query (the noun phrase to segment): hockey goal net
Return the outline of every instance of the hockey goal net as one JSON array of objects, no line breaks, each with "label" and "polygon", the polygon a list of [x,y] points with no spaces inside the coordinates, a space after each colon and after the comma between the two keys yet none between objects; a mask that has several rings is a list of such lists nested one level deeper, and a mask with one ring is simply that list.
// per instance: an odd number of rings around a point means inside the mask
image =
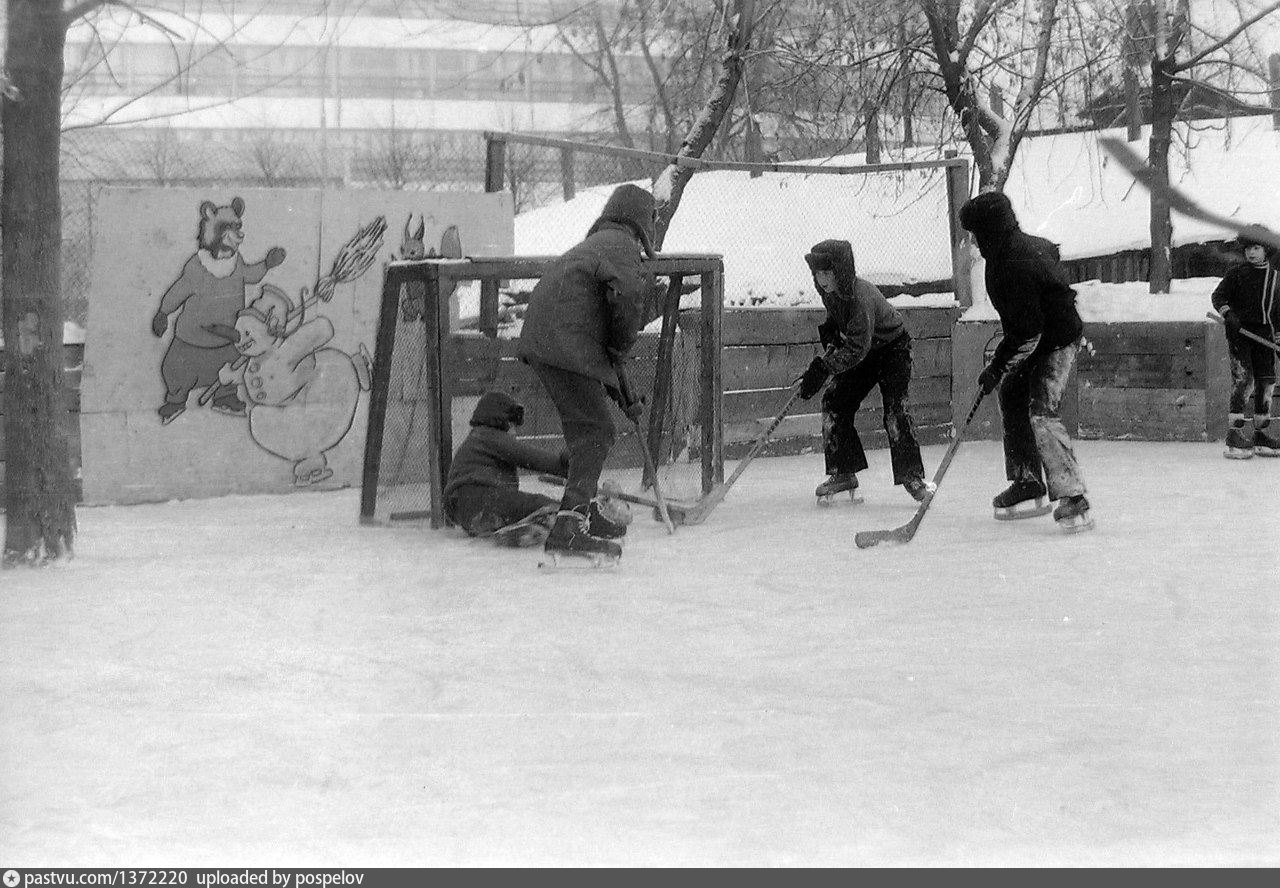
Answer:
[{"label": "hockey goal net", "polygon": [[[563,445],[558,415],[531,369],[516,358],[523,312],[530,291],[554,257],[500,257],[390,262],[384,273],[362,479],[361,521],[374,524],[428,521],[433,528],[445,525],[442,496],[453,452],[469,430],[469,418],[480,396],[487,391],[504,391],[525,407],[525,423],[514,432],[523,440],[555,452]],[[723,263],[718,255],[665,255],[646,261],[658,284],[646,311],[647,322],[626,368],[635,391],[645,396],[646,408],[637,429],[619,413],[614,414],[618,437],[606,466],[606,476],[616,478],[625,490],[642,496],[648,485],[641,446],[653,454],[663,494],[670,499],[693,501],[723,477],[723,431],[720,362]],[[531,477],[522,480],[522,487],[554,494],[551,486]]]}]

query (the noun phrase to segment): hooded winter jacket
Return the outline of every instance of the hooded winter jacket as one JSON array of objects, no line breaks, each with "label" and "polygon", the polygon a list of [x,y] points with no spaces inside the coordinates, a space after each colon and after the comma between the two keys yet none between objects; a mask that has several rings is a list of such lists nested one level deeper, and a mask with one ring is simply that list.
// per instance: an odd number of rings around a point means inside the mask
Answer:
[{"label": "hooded winter jacket", "polygon": [[552,263],[533,290],[523,322],[517,356],[594,378],[614,389],[620,388],[614,364],[625,358],[638,337],[644,303],[654,287],[653,277],[641,266],[641,249],[651,253],[654,204],[652,195],[637,186],[628,184],[617,187],[585,238]]},{"label": "hooded winter jacket", "polygon": [[830,239],[817,243],[805,257],[811,271],[830,270],[835,273],[836,292],[827,292],[814,281],[828,315],[822,327],[839,333],[834,350],[823,361],[832,373],[844,372],[860,364],[873,350],[896,340],[906,332],[902,317],[873,284],[856,277],[856,267],[851,244],[845,240]]},{"label": "hooded winter jacket", "polygon": [[1280,332],[1280,270],[1276,267],[1277,251],[1268,244],[1250,236],[1253,230],[1262,226],[1248,226],[1237,239],[1240,246],[1258,245],[1264,247],[1266,262],[1261,268],[1246,262],[1232,266],[1214,290],[1211,299],[1212,307],[1220,313],[1229,309],[1234,312],[1244,328],[1257,335],[1272,339]]},{"label": "hooded winter jacket", "polygon": [[444,491],[444,498],[447,503],[458,489],[467,485],[499,487],[518,490],[518,469],[565,476],[567,472],[567,453],[556,455],[519,441],[508,430],[523,423],[523,407],[502,392],[487,392],[480,399],[470,420],[471,431],[453,456]]},{"label": "hooded winter jacket", "polygon": [[961,225],[973,234],[985,263],[985,281],[988,295],[1001,320],[1003,335],[990,364],[999,373],[1014,370],[1038,348],[1044,350],[1059,348],[1078,340],[1084,329],[1076,307],[1075,294],[1059,264],[1059,250],[1052,242],[1022,232],[1008,197],[1001,192],[988,192],[974,197],[960,209]]}]

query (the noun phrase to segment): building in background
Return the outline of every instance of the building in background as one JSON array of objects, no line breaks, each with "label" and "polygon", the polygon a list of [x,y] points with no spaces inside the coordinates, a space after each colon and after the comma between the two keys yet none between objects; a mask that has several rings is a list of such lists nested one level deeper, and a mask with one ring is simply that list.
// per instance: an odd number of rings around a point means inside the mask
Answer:
[{"label": "building in background", "polygon": [[[498,130],[608,139],[614,124],[611,101],[588,66],[569,50],[557,18],[562,0],[526,3],[515,0],[329,0],[161,0],[144,7],[109,6],[72,26],[67,39],[64,114],[65,175],[69,180],[177,184],[231,180],[262,185],[326,184],[404,188],[480,188],[483,182],[483,130]],[[622,79],[648,79],[642,56],[620,53]]]}]

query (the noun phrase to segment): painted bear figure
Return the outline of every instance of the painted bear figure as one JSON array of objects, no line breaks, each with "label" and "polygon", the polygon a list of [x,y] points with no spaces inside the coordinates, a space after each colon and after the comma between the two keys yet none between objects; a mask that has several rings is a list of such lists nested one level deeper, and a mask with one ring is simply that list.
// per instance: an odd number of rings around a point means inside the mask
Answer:
[{"label": "painted bear figure", "polygon": [[185,262],[181,274],[166,290],[150,325],[154,336],[163,337],[171,315],[178,312],[172,340],[161,362],[161,376],[166,388],[164,402],[157,412],[166,424],[183,412],[192,389],[219,386],[212,394],[212,409],[234,415],[245,415],[246,406],[238,397],[235,386],[219,382],[219,368],[238,357],[235,345],[215,331],[233,326],[239,311],[245,307],[245,287],[260,282],[269,270],[283,263],[287,252],[279,246],[270,248],[262,260],[248,264],[239,252],[244,238],[242,217],[245,205],[242,198],[234,197],[229,205],[219,206],[208,200],[201,203],[197,236],[198,250]]}]

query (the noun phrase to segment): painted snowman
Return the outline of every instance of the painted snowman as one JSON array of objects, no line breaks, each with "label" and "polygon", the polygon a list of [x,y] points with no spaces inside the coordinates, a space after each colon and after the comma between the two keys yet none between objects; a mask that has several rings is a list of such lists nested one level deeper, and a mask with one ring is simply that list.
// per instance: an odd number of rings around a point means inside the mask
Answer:
[{"label": "painted snowman", "polygon": [[325,454],[343,439],[352,425],[360,392],[369,390],[371,361],[363,345],[357,358],[327,344],[335,334],[333,324],[322,315],[301,322],[301,310],[295,312],[287,296],[278,288],[267,284],[258,298],[238,313],[236,349],[241,356],[233,365],[225,365],[218,376],[225,383],[238,382],[247,407],[250,433],[255,442],[266,451],[292,462],[294,485],[305,486],[320,483],[333,475]]}]

